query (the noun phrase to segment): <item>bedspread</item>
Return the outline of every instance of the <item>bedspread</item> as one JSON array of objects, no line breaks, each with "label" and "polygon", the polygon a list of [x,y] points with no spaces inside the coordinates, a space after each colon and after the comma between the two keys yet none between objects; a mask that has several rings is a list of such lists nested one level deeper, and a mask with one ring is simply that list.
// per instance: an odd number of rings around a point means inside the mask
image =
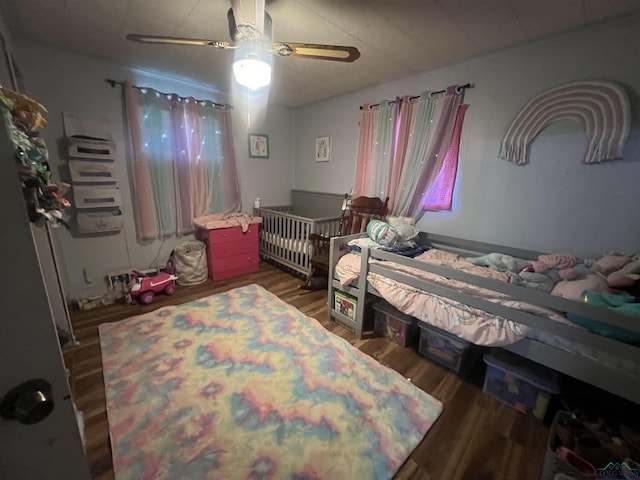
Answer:
[{"label": "bedspread", "polygon": [[[501,346],[515,343],[528,335],[532,329],[524,325],[447,298],[432,294],[374,273],[369,273],[367,280],[387,301],[403,313],[410,315],[478,345]],[[400,272],[492,302],[531,313],[571,325],[563,316],[553,311],[510,298],[506,295],[486,289],[392,262],[382,262],[372,258],[371,263],[377,263]],[[509,277],[504,273],[473,265],[455,254],[435,249],[432,249],[414,258],[425,263],[441,266],[500,281],[507,282]],[[342,285],[348,284],[359,277],[360,255],[348,254],[341,257],[336,268],[336,274]]]}]

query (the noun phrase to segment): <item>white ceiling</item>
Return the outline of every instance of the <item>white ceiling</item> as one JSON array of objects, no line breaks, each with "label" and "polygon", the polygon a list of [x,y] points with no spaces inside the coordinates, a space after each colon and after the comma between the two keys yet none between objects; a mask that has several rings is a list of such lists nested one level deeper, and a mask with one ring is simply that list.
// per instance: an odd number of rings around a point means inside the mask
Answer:
[{"label": "white ceiling", "polygon": [[[267,0],[267,9],[273,18],[273,37],[275,41],[352,45],[360,50],[361,58],[354,63],[275,57],[270,100],[289,107],[296,107],[384,82],[452,64],[482,54],[575,28],[607,18],[640,10],[640,0]],[[226,13],[230,5],[228,0],[2,0],[2,10],[16,40],[26,39],[80,54],[213,86],[219,90],[230,91],[231,52],[201,47],[135,44],[126,40],[125,35],[129,33],[207,38],[229,41]]]}]

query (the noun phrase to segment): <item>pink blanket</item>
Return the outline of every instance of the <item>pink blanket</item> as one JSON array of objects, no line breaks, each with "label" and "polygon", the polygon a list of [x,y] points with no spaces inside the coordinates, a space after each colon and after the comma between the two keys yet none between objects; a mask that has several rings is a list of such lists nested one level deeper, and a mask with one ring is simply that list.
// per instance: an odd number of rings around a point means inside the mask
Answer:
[{"label": "pink blanket", "polygon": [[194,218],[194,225],[198,228],[208,230],[241,226],[243,231],[246,232],[249,224],[262,223],[262,217],[254,217],[244,213],[231,213],[227,214],[215,214]]},{"label": "pink blanket", "polygon": [[[531,328],[450,299],[431,294],[377,274],[369,273],[368,282],[391,304],[405,314],[410,315],[478,345],[497,346],[513,344],[525,337],[531,332]],[[506,295],[410,267],[394,263],[371,260],[371,263],[378,263],[393,269],[479,298],[565,323],[570,324],[564,317],[548,309],[544,309],[527,303],[511,299]],[[458,255],[436,249],[432,249],[414,258],[419,261],[463,271],[467,273],[506,282],[508,278],[506,274],[470,264]],[[342,285],[349,284],[359,276],[360,264],[360,255],[348,254],[341,257],[336,268],[336,274]]]}]

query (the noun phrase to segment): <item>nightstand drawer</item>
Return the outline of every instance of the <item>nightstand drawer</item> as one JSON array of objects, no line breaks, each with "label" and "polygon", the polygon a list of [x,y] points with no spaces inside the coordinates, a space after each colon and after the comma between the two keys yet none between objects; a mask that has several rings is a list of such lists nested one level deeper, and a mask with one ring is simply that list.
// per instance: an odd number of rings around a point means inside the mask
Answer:
[{"label": "nightstand drawer", "polygon": [[210,261],[211,273],[213,274],[213,278],[216,279],[217,275],[227,271],[240,269],[246,267],[253,267],[258,268],[258,255],[256,251],[254,254],[245,254],[222,258],[214,258]]},{"label": "nightstand drawer", "polygon": [[246,241],[230,242],[211,245],[208,250],[208,254],[213,261],[216,261],[230,257],[246,254],[252,255],[257,258],[258,254],[258,244],[254,239]]},{"label": "nightstand drawer", "polygon": [[246,232],[242,231],[241,227],[235,227],[205,231],[203,236],[208,239],[209,245],[214,245],[222,243],[243,241],[253,239],[257,241],[258,235],[258,224],[251,224]]}]

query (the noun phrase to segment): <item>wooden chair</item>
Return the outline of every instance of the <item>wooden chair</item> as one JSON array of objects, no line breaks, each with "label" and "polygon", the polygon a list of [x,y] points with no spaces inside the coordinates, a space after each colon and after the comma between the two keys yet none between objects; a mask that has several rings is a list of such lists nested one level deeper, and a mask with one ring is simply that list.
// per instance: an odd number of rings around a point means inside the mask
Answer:
[{"label": "wooden chair", "polygon": [[[371,219],[382,219],[386,215],[388,204],[388,197],[383,201],[379,198],[362,196],[352,199],[345,195],[339,227],[338,236],[350,235],[365,232],[367,225]],[[311,242],[314,254],[310,260],[311,269],[302,288],[307,289],[311,289],[312,280],[317,272],[329,274],[329,237],[317,234],[311,234],[308,239]]]}]

